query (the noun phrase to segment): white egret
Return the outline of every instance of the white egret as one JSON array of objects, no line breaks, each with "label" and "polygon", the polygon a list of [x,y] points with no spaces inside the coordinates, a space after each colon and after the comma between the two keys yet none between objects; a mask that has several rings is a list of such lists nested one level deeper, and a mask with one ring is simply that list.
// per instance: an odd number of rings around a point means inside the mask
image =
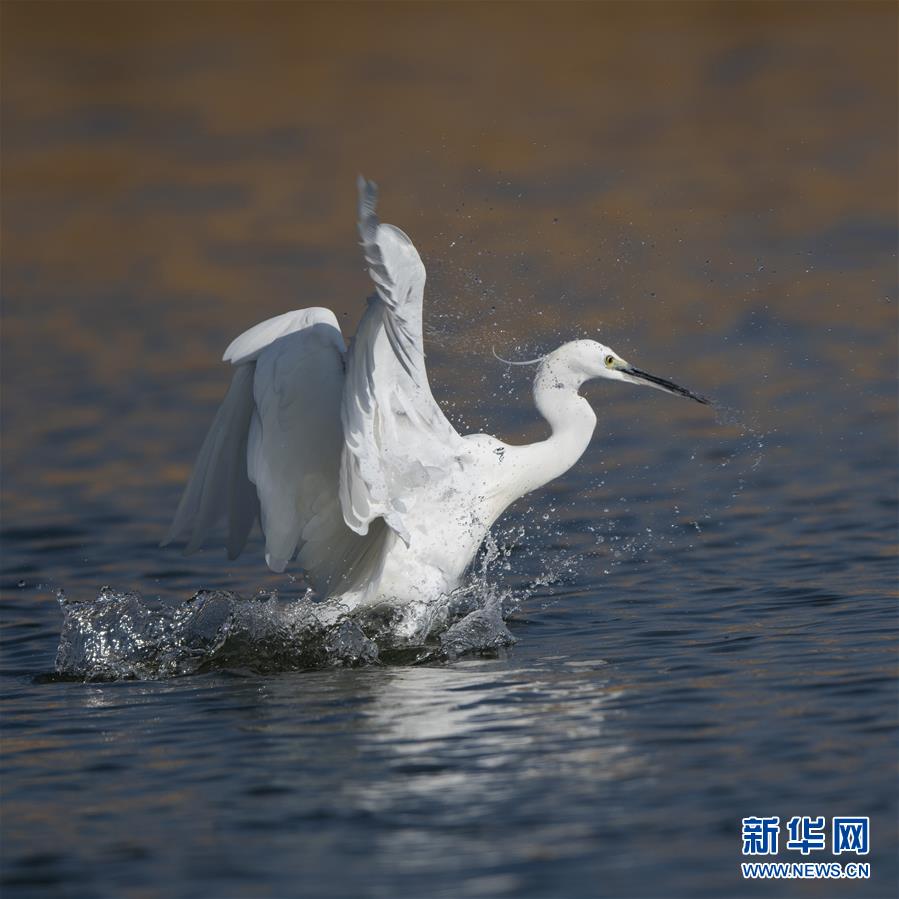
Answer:
[{"label": "white egret", "polygon": [[600,378],[646,385],[707,404],[707,400],[669,381],[641,371],[595,340],[575,340],[540,358],[533,389],[537,409],[550,425],[551,436],[532,445],[514,446],[484,434],[460,435],[441,411],[428,386],[422,333],[422,305],[426,271],[408,235],[375,217],[376,185],[359,177],[359,229],[364,255],[375,290],[348,351],[332,311],[316,307],[292,311],[258,324],[234,340],[222,357],[235,367],[232,383],[207,435],[164,544],[187,534],[186,554],[198,549],[214,525],[226,520],[228,558],[238,557],[257,518],[261,524],[268,567],[279,573],[295,558],[323,595],[337,597],[348,607],[381,602],[426,601],[456,589],[492,524],[516,500],[566,472],[587,449],[597,420],[591,406],[577,391],[586,381]]}]

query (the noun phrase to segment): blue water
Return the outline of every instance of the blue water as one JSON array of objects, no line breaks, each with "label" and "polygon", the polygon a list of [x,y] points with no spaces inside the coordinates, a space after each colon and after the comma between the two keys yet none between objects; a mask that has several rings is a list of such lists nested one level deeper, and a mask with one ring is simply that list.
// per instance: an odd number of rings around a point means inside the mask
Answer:
[{"label": "blue water", "polygon": [[[263,17],[236,3],[175,16],[175,7],[133,4],[40,16],[23,5],[4,13],[3,403],[0,853],[3,897],[546,897],[895,896],[897,887],[897,567],[895,10],[887,6],[752,6],[732,13],[688,6],[517,7],[406,7],[402,21],[387,8],[272,6]],[[266,572],[258,537],[235,563],[214,548],[188,558],[158,546],[228,376],[217,360],[231,338],[253,322],[303,304],[331,305],[351,335],[366,292],[352,227],[354,177],[360,167],[381,183],[383,215],[412,234],[429,268],[426,327],[433,390],[457,426],[523,442],[543,435],[525,369],[508,369],[489,353],[530,357],[576,336],[598,337],[634,363],[716,399],[716,409],[616,383],[584,388],[600,419],[593,444],[572,472],[515,506],[495,529],[496,550],[428,639],[412,647],[391,645],[389,621],[345,622],[337,631],[312,626],[302,577]],[[740,877],[742,817],[870,816],[870,881],[747,883]],[[779,860],[807,860],[782,847]]]}]

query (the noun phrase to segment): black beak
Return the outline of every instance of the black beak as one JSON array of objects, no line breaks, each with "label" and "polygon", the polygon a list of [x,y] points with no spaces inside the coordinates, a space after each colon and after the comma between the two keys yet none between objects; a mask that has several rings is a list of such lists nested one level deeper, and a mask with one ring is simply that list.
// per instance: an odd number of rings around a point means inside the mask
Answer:
[{"label": "black beak", "polygon": [[630,367],[620,369],[626,374],[630,376],[637,381],[672,394],[692,399],[701,404],[710,405],[711,401],[704,397],[696,394],[678,385],[671,381],[645,372],[636,368]]}]

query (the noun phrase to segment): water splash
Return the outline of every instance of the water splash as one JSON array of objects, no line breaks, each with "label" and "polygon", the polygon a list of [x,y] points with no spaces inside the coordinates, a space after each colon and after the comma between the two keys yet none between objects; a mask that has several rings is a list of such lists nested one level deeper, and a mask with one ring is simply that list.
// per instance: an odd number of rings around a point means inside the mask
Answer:
[{"label": "water splash", "polygon": [[182,604],[145,599],[140,594],[104,587],[93,602],[72,603],[60,596],[64,617],[55,666],[58,674],[89,679],[162,678],[194,673],[210,667],[246,668],[262,671],[321,666],[326,663],[352,665],[375,660],[377,649],[349,619],[336,617],[329,622],[327,613],[332,611],[305,599],[283,604],[274,594],[245,599],[232,592],[201,590]]},{"label": "water splash", "polygon": [[499,586],[494,577],[508,567],[509,556],[520,549],[525,534],[512,531],[487,538],[465,584],[448,596],[400,605],[384,604],[351,611],[338,600],[316,601],[310,592],[288,601],[271,592],[247,598],[230,591],[200,590],[186,601],[176,602],[147,598],[136,592],[103,587],[92,601],[76,602],[57,592],[64,619],[54,667],[60,676],[89,680],[156,679],[183,676],[217,669],[246,670],[258,673],[378,664],[417,664],[451,660],[467,654],[491,654],[516,642],[505,623],[525,598],[558,578],[558,571],[543,571],[533,582],[517,590]]}]

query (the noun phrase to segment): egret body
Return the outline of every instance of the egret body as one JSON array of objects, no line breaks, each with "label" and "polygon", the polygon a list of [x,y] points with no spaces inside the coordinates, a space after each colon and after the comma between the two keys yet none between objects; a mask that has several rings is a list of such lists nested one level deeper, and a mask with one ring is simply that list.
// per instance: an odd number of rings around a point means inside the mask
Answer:
[{"label": "egret body", "polygon": [[709,402],[672,382],[644,373],[595,340],[575,340],[539,359],[533,399],[552,430],[549,438],[527,446],[509,445],[485,434],[460,435],[439,409],[428,384],[422,334],[422,309],[425,269],[411,240],[396,227],[379,223],[375,214],[376,186],[359,178],[359,233],[375,291],[348,350],[333,312],[323,308],[297,309],[256,325],[232,342],[223,357],[235,367],[232,383],[205,440],[165,543],[188,534],[186,552],[196,551],[219,521],[226,521],[228,557],[239,556],[256,521],[262,526],[267,566],[280,573],[293,560],[307,571],[319,592],[351,607],[382,602],[427,601],[456,589],[492,524],[513,502],[566,472],[586,450],[596,425],[595,413],[578,391],[586,381],[601,378],[646,385],[704,403]]}]

